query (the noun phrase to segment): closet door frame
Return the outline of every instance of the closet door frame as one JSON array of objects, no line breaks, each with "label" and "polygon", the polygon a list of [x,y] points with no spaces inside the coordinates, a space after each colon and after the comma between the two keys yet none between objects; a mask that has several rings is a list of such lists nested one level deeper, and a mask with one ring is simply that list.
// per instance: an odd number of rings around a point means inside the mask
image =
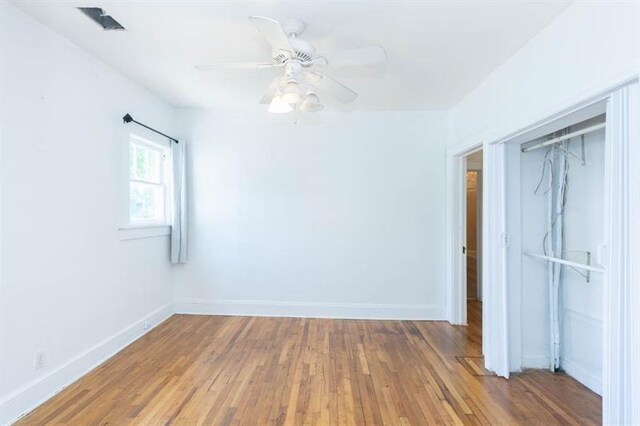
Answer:
[{"label": "closet door frame", "polygon": [[[608,231],[608,253],[604,256],[610,259],[603,284],[603,418],[605,424],[640,423],[640,261],[640,151],[640,87],[638,74],[634,74],[570,103],[568,107],[550,113],[533,124],[499,137],[490,129],[480,135],[449,148],[447,152],[448,185],[447,222],[447,319],[453,324],[465,324],[461,298],[466,296],[461,280],[460,237],[462,216],[461,208],[463,157],[482,145],[485,160],[483,202],[483,303],[485,310],[493,312],[488,318],[483,312],[483,351],[487,368],[506,378],[510,371],[519,371],[519,364],[515,350],[518,345],[517,324],[510,323],[509,304],[514,302],[521,306],[506,289],[506,279],[510,266],[505,255],[499,251],[501,245],[509,245],[509,231],[505,217],[504,201],[508,188],[495,177],[505,176],[507,164],[512,157],[507,153],[507,161],[500,161],[495,146],[517,144],[518,139],[557,121],[602,102],[608,102],[607,127],[621,123],[625,130],[612,136],[607,129],[607,174],[605,178],[605,210],[610,213],[605,216],[605,227]],[[616,188],[624,182],[624,189],[613,194],[612,185]],[[615,156],[610,150],[614,147],[619,151]],[[617,108],[611,108],[612,99]]]},{"label": "closet door frame", "polygon": [[[466,186],[465,182],[466,156],[481,149],[483,150],[482,191],[482,277],[483,311],[482,349],[485,360],[485,367],[503,377],[509,377],[509,348],[508,335],[509,325],[507,297],[505,226],[506,222],[504,192],[506,181],[504,171],[506,144],[488,144],[481,141],[469,141],[459,145],[451,147],[447,150],[448,187],[447,220],[447,319],[453,325],[467,325],[466,255],[462,251],[462,247],[466,245]],[[492,259],[501,259],[497,261],[488,262]]]},{"label": "closet door frame", "polygon": [[466,301],[467,297],[466,280],[466,256],[462,251],[462,247],[466,245],[466,184],[465,180],[466,164],[466,156],[483,148],[482,142],[476,142],[471,144],[448,148],[447,153],[447,169],[448,173],[447,180],[449,195],[447,205],[447,264],[447,297],[446,318],[453,325],[467,325]]},{"label": "closet door frame", "polygon": [[608,99],[605,157],[605,233],[608,247],[604,256],[607,260],[603,294],[603,424],[640,424],[640,83],[636,81],[613,92]]},{"label": "closet door frame", "polygon": [[[640,424],[640,260],[640,168],[640,85],[638,77],[633,77],[565,110],[507,137],[495,142],[519,145],[537,131],[541,133],[545,126],[568,120],[565,124],[581,121],[575,117],[589,116],[589,109],[606,101],[605,178],[605,219],[604,224],[606,249],[602,256],[606,261],[602,292],[603,298],[603,386],[602,390],[603,406],[603,424]],[[502,214],[499,206],[489,203],[485,214],[492,216]],[[508,333],[507,345],[513,347],[514,333]],[[489,263],[500,264],[505,260],[494,257]],[[509,294],[494,296],[505,297],[506,303],[513,303]],[[517,229],[507,227],[507,234],[515,233]],[[493,230],[494,234],[487,237],[495,239],[497,230]],[[507,271],[512,266],[507,264]]]}]

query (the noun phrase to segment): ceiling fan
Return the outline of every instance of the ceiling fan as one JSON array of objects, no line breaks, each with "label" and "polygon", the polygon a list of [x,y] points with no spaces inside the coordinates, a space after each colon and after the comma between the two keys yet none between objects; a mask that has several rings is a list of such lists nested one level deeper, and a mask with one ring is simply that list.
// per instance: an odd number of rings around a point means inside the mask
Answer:
[{"label": "ceiling fan", "polygon": [[371,65],[386,62],[386,53],[383,47],[377,46],[341,50],[326,54],[318,55],[313,45],[301,37],[307,24],[298,19],[288,19],[281,24],[276,19],[260,16],[250,16],[250,20],[271,45],[272,51],[272,62],[224,63],[195,66],[197,70],[204,71],[236,69],[252,69],[283,68],[283,73],[272,81],[259,104],[269,104],[268,111],[275,113],[286,113],[296,110],[307,112],[321,111],[324,107],[319,98],[319,94],[326,94],[343,103],[351,103],[358,97],[357,93],[336,80],[316,70],[328,67],[343,67]]}]

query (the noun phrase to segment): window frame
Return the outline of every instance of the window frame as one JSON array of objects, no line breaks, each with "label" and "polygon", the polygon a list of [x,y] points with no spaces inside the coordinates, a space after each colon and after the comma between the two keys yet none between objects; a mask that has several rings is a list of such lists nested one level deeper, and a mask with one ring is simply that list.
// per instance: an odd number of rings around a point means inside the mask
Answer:
[{"label": "window frame", "polygon": [[128,202],[127,204],[130,208],[131,196],[131,183],[137,183],[147,185],[151,185],[162,189],[163,194],[161,220],[153,219],[146,219],[132,220],[130,211],[129,209],[127,224],[129,226],[156,226],[169,225],[169,204],[170,200],[168,176],[169,167],[168,160],[170,156],[169,148],[150,141],[133,133],[129,134],[129,151],[135,145],[154,151],[157,153],[161,162],[159,166],[159,177],[158,182],[143,179],[139,177],[131,177],[131,163],[128,164],[128,189],[127,196]]},{"label": "window frame", "polygon": [[[172,166],[170,141],[142,128],[138,129],[125,129],[122,146],[122,158],[120,194],[120,224],[118,228],[120,240],[126,240],[169,235],[171,226],[172,200]],[[162,186],[164,190],[163,220],[131,220],[130,209],[130,188],[133,181],[145,184]],[[160,169],[160,183],[139,179],[131,178],[130,151],[132,144],[137,144],[149,149],[158,151],[162,162]]]}]

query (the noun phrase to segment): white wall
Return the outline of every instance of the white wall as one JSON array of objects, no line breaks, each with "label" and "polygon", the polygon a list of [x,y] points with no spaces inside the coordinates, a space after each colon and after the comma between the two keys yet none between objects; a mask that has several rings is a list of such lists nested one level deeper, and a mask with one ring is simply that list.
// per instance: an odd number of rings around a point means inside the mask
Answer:
[{"label": "white wall", "polygon": [[628,1],[577,1],[570,6],[546,28],[492,74],[485,81],[462,100],[452,111],[452,133],[451,144],[472,143],[479,141],[490,142],[530,125],[622,80],[640,72],[640,2]]},{"label": "white wall", "polygon": [[[578,273],[564,266],[561,277],[561,366],[569,373],[596,391],[601,393],[602,381],[602,274],[592,273],[588,284]],[[598,266],[596,255],[598,246],[604,242],[604,222],[603,217],[604,195],[604,129],[585,136],[585,153],[586,163],[584,167],[572,157],[569,161],[566,207],[564,218],[564,251],[589,251],[592,255],[592,264]],[[547,272],[546,262],[522,256],[522,299],[527,302],[522,305],[522,317],[528,319],[522,323],[522,345],[523,367],[546,368],[549,364],[549,314]],[[522,154],[522,251],[542,254],[543,238],[547,230],[547,196],[534,196],[533,191],[540,179],[540,167],[546,150],[542,149]],[[586,264],[585,256],[574,253],[565,253],[563,257]],[[579,137],[571,142],[570,149],[574,152],[579,152]],[[548,176],[546,174],[541,188],[546,189]]]},{"label": "white wall", "polygon": [[190,262],[176,271],[177,311],[250,314],[357,317],[418,318],[444,318],[444,228],[446,115],[442,113],[324,113],[303,116],[297,126],[287,118],[259,112],[251,114],[232,114],[185,111],[182,115],[183,128],[191,129],[189,151],[191,166]]},{"label": "white wall", "polygon": [[[118,231],[118,184],[123,126],[120,118],[127,112],[169,131],[174,121],[174,109],[141,89],[3,0],[0,4],[1,27],[2,115],[3,257],[1,311],[0,373],[1,423],[8,421],[41,401],[143,332],[140,321],[148,317],[153,325],[171,312],[172,288],[168,258],[168,237],[120,242]],[[34,371],[34,353],[45,350],[45,368]]]},{"label": "white wall", "polygon": [[[602,392],[602,347],[603,330],[602,326],[603,274],[591,273],[589,284],[574,271],[567,270],[563,277],[563,290],[561,295],[563,302],[562,311],[563,325],[562,366],[568,373],[587,385],[598,393]],[[592,254],[590,263],[601,267],[597,260],[597,248],[605,241],[604,218],[604,170],[605,132],[602,130],[585,136],[585,149],[586,165],[582,166],[572,162],[569,174],[568,194],[565,215],[565,246],[567,250],[588,250]]]}]

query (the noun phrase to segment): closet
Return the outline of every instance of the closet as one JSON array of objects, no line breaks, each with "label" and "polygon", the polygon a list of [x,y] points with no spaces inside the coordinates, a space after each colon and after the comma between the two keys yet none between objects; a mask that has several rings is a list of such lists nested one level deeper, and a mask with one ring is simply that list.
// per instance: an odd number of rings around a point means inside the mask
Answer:
[{"label": "closet", "polygon": [[524,141],[520,146],[520,178],[521,244],[522,368],[545,368],[555,371],[564,371],[596,392],[601,394],[602,382],[602,285],[605,271],[604,260],[605,150],[605,123],[604,105],[598,113],[571,123],[557,123],[555,129],[541,136]]}]

